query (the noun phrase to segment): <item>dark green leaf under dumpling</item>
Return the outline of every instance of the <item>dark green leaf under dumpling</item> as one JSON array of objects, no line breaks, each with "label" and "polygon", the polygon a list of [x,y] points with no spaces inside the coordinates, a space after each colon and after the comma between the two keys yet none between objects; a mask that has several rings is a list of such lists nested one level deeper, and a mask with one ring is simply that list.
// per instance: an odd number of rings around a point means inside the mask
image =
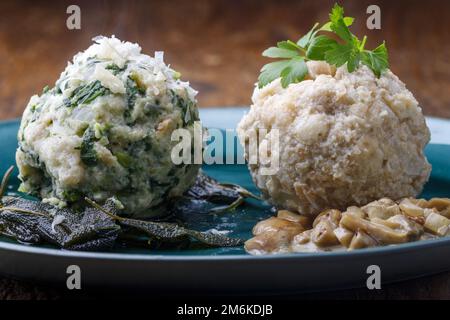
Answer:
[{"label": "dark green leaf under dumpling", "polygon": [[209,246],[226,247],[232,247],[242,245],[243,241],[239,239],[227,237],[223,235],[214,233],[191,230],[174,223],[160,222],[156,222],[123,218],[121,218],[117,221],[122,225],[135,228],[145,233],[152,238],[167,242],[181,242],[189,238],[199,241]]},{"label": "dark green leaf under dumpling", "polygon": [[206,175],[200,171],[198,175],[194,185],[185,193],[185,196],[198,200],[206,200],[215,203],[227,204],[231,203],[235,201],[240,197],[240,193],[234,188],[222,185],[216,180]]},{"label": "dark green leaf under dumpling", "polygon": [[[67,209],[58,209],[47,204],[16,197],[3,197],[3,207],[0,213],[0,233],[7,236],[15,239],[21,242],[32,243],[50,243],[69,250],[81,250],[85,251],[100,250],[108,250],[112,248],[118,235],[120,228],[111,218],[102,212],[91,208],[87,208],[81,212],[77,212]],[[112,200],[108,200],[104,207],[113,212],[117,212]],[[60,216],[60,223],[53,225],[54,220],[54,216]]]}]

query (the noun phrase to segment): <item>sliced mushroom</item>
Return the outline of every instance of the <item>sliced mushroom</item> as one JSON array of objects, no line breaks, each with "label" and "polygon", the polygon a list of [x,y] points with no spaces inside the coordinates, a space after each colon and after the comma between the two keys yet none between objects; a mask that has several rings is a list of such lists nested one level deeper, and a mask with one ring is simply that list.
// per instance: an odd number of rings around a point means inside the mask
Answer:
[{"label": "sliced mushroom", "polygon": [[244,246],[247,252],[251,252],[253,254],[260,254],[278,252],[285,252],[289,251],[290,244],[294,236],[304,231],[303,227],[301,224],[274,217],[272,217],[258,223],[253,229],[253,233],[255,236],[245,242]]},{"label": "sliced mushroom", "polygon": [[397,204],[392,200],[388,198],[382,198],[382,199],[374,201],[361,208],[368,216],[371,221],[374,218],[379,218],[385,220],[395,215],[400,214],[400,210]]},{"label": "sliced mushroom", "polygon": [[430,214],[434,213],[439,214],[439,213],[436,209],[432,208],[425,208],[424,210],[424,214],[425,220]]},{"label": "sliced mushroom", "polygon": [[424,227],[429,231],[440,236],[445,236],[449,233],[450,219],[447,218],[437,213],[433,212],[427,216],[427,217],[425,221]]},{"label": "sliced mushroom", "polygon": [[422,235],[419,240],[427,240],[434,239],[438,238],[438,236],[430,233],[426,233],[422,234]]},{"label": "sliced mushroom", "polygon": [[372,222],[350,214],[344,214],[340,222],[341,226],[346,228],[355,232],[361,231],[361,230],[365,232],[382,244],[392,244],[408,242],[409,238],[407,232],[393,229],[383,224],[377,223]]},{"label": "sliced mushroom", "polygon": [[430,208],[434,208],[439,211],[439,214],[447,218],[450,218],[450,199],[448,198],[431,198],[427,203],[427,207]]},{"label": "sliced mushroom", "polygon": [[299,223],[300,224],[306,229],[312,228],[311,227],[311,218],[306,216],[301,215],[287,210],[279,210],[277,214],[278,218],[293,222]]},{"label": "sliced mushroom", "polygon": [[319,214],[316,218],[313,223],[313,228],[317,226],[316,225],[322,221],[328,221],[332,224],[333,228],[336,228],[339,224],[339,222],[341,218],[341,211],[334,209],[327,209]]},{"label": "sliced mushroom", "polygon": [[315,252],[322,251],[322,249],[315,244],[315,243],[311,241],[311,237],[312,229],[305,231],[294,237],[291,244],[291,250],[294,252]]},{"label": "sliced mushroom", "polygon": [[305,229],[301,224],[286,220],[275,217],[271,217],[268,219],[258,222],[253,229],[253,234],[258,235],[263,233],[284,231],[294,235],[299,233],[305,230]]},{"label": "sliced mushroom", "polygon": [[294,243],[301,244],[305,244],[311,241],[311,237],[312,229],[308,230],[307,230],[295,236],[292,242]]},{"label": "sliced mushroom", "polygon": [[349,206],[346,211],[343,213],[348,214],[361,218],[365,218],[367,216],[365,212],[360,208],[355,206]]},{"label": "sliced mushroom", "polygon": [[353,237],[348,248],[350,250],[365,248],[370,247],[377,246],[378,243],[371,237],[366,233],[365,232],[360,230],[360,231],[356,232],[356,233]]},{"label": "sliced mushroom", "polygon": [[333,232],[335,228],[332,223],[328,220],[321,220],[313,229],[311,235],[311,241],[317,245],[318,246],[323,247],[328,246],[337,245],[340,243],[339,242],[336,236]]},{"label": "sliced mushroom", "polygon": [[346,247],[350,247],[349,246],[355,233],[343,227],[338,227],[333,231],[336,237],[341,244]]},{"label": "sliced mushroom", "polygon": [[424,199],[418,199],[412,198],[408,198],[412,203],[424,209],[428,207],[428,201]]},{"label": "sliced mushroom", "polygon": [[387,220],[387,222],[392,223],[397,225],[396,229],[402,230],[406,232],[407,232],[409,240],[410,241],[414,241],[418,239],[424,233],[424,229],[421,224],[418,223],[413,220],[410,219],[403,215],[399,214],[392,217]]},{"label": "sliced mushroom", "polygon": [[413,203],[410,198],[405,198],[400,202],[399,206],[402,212],[406,215],[413,218],[423,218],[424,216],[424,209],[419,206],[418,205]]},{"label": "sliced mushroom", "polygon": [[310,218],[285,210],[278,211],[277,218],[273,217],[257,224],[253,229],[254,237],[245,243],[245,249],[252,254],[283,252],[311,252],[335,250],[351,250],[382,245],[398,244],[413,241],[434,238],[441,236],[450,236],[450,199],[444,198],[434,198],[428,201],[423,199],[405,198],[397,203],[386,197],[366,205],[361,208],[354,206],[348,207],[344,213],[338,210],[330,209],[321,212],[312,222]]},{"label": "sliced mushroom", "polygon": [[281,233],[280,234],[274,233],[263,233],[252,238],[246,241],[244,245],[245,250],[250,253],[256,255],[273,253],[285,251],[288,251],[289,246],[289,242],[285,235]]},{"label": "sliced mushroom", "polygon": [[448,198],[433,198],[427,201],[427,207],[430,208],[435,208],[440,211],[450,207],[450,199]]}]

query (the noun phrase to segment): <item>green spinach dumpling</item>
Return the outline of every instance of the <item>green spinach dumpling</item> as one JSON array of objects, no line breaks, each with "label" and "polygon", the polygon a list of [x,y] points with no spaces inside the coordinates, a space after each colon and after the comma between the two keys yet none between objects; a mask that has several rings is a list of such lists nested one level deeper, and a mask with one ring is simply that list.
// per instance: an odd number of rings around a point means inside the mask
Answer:
[{"label": "green spinach dumpling", "polygon": [[199,165],[175,165],[171,159],[171,149],[177,142],[170,141],[173,130],[180,128],[189,129],[193,135],[194,123],[199,119],[195,96],[197,92],[179,78],[179,74],[164,63],[162,53],[156,52],[154,58],[143,54],[139,45],[121,41],[116,38],[99,37],[94,39],[95,43],[84,52],[78,53],[68,65],[52,89],[44,89],[43,93],[32,97],[24,112],[18,136],[19,142],[16,158],[20,173],[21,191],[36,195],[51,203],[62,206],[78,201],[86,196],[101,203],[114,195],[123,204],[127,213],[132,214],[141,213],[169,198],[180,195],[192,185],[198,172]]}]

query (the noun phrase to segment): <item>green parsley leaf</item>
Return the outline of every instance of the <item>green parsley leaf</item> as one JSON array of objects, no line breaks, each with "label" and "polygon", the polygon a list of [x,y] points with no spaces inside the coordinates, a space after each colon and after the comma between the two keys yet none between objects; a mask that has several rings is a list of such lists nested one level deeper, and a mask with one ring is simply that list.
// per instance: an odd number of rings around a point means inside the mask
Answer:
[{"label": "green parsley leaf", "polygon": [[313,38],[307,49],[306,56],[308,59],[321,61],[326,59],[325,58],[325,53],[330,50],[334,48],[337,44],[335,40],[323,35],[319,35],[319,36]]},{"label": "green parsley leaf", "polygon": [[[332,22],[331,21],[326,23],[318,30],[321,31],[327,31],[331,32],[332,31],[331,26]],[[348,27],[352,25],[354,21],[354,18],[352,17],[344,17],[343,19],[346,26]]]},{"label": "green parsley leaf", "polygon": [[282,41],[277,43],[277,47],[280,48],[295,51],[301,49],[298,45],[290,40],[286,40],[288,41]]},{"label": "green parsley leaf", "polygon": [[371,51],[366,50],[362,52],[362,63],[366,65],[379,77],[381,76],[381,72],[389,68],[388,57],[388,52],[384,42],[375,49]]},{"label": "green parsley leaf", "polygon": [[355,19],[352,17],[344,17],[343,19],[345,24],[347,25],[345,26],[349,26],[348,27],[352,25]]},{"label": "green parsley leaf", "polygon": [[358,68],[361,58],[361,53],[353,50],[351,53],[349,60],[347,62],[347,68],[349,72],[353,72]]},{"label": "green parsley leaf", "polygon": [[317,31],[318,30],[316,30],[319,24],[317,22],[313,27],[308,33],[298,40],[297,45],[301,47],[302,48],[307,48],[309,44],[312,40],[315,35],[316,35]]},{"label": "green parsley leaf", "polygon": [[291,59],[288,66],[282,70],[281,75],[281,83],[283,88],[286,88],[289,84],[293,83],[297,83],[303,80],[308,73],[308,69],[306,63],[302,57],[296,57]]},{"label": "green parsley leaf", "polygon": [[355,71],[358,67],[361,61],[373,71],[377,77],[380,77],[382,71],[388,68],[388,59],[387,50],[384,43],[373,51],[365,50],[366,37],[361,41],[349,31],[347,24],[344,20],[344,12],[343,8],[336,4],[333,8],[330,17],[330,29],[346,43],[333,45],[325,54],[325,59],[329,64],[333,64],[338,67],[346,63],[348,71],[351,72]]},{"label": "green parsley leaf", "polygon": [[[349,28],[354,22],[354,18],[350,17],[344,17],[344,8],[335,3],[329,16],[330,21],[326,23],[319,28],[318,22],[301,38],[296,43],[290,40],[278,42],[276,47],[269,48],[263,52],[263,56],[271,58],[278,58],[283,60],[270,63],[264,66],[258,79],[259,89],[281,76],[281,86],[286,87],[291,83],[295,83],[303,80],[308,72],[306,62],[307,60],[325,61],[330,64],[339,67],[346,64],[349,72],[355,71],[361,63],[367,66],[373,71],[376,76],[380,77],[382,72],[389,67],[387,49],[384,43],[372,51],[365,49],[366,37],[361,40],[351,33]],[[331,33],[339,38],[338,42],[327,34]]]},{"label": "green parsley leaf", "polygon": [[280,77],[281,77],[281,83],[283,88],[285,88],[290,84],[299,82],[303,80],[308,72],[306,64],[303,57],[298,56],[288,60],[284,60],[271,63],[264,66],[261,72],[259,79],[259,86],[260,88]]},{"label": "green parsley leaf", "polygon": [[259,83],[258,82],[259,89],[276,79],[280,77],[282,71],[287,67],[288,67],[290,60],[281,60],[283,61],[278,61],[267,64],[261,69],[261,73],[258,79]]},{"label": "green parsley leaf", "polygon": [[337,67],[339,67],[345,64],[351,58],[353,50],[353,47],[350,45],[345,45],[337,44],[336,42],[336,44],[332,46],[332,48],[324,53],[325,59],[329,64],[334,65]]},{"label": "green parsley leaf", "polygon": [[331,24],[330,26],[331,30],[343,40],[347,42],[353,42],[353,36],[344,21],[344,15],[343,17],[344,12],[343,8],[336,4],[335,5],[330,14],[330,18]]},{"label": "green parsley leaf", "polygon": [[263,56],[271,58],[292,58],[298,55],[298,52],[293,50],[275,47],[271,47],[267,49],[262,53]]}]

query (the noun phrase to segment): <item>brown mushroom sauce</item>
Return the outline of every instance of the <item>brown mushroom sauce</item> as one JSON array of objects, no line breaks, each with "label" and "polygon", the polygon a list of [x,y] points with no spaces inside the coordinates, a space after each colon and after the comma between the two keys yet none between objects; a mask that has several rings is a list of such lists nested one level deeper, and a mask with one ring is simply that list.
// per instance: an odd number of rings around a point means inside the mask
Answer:
[{"label": "brown mushroom sauce", "polygon": [[381,198],[362,207],[351,206],[344,212],[334,209],[325,210],[315,218],[304,216],[285,210],[278,211],[277,216],[260,222],[252,229],[254,237],[245,242],[245,248],[248,253],[256,255],[295,252],[344,251],[370,247],[390,245],[446,236],[450,236],[450,198],[434,198],[430,200],[406,198],[396,202],[387,198]]}]

